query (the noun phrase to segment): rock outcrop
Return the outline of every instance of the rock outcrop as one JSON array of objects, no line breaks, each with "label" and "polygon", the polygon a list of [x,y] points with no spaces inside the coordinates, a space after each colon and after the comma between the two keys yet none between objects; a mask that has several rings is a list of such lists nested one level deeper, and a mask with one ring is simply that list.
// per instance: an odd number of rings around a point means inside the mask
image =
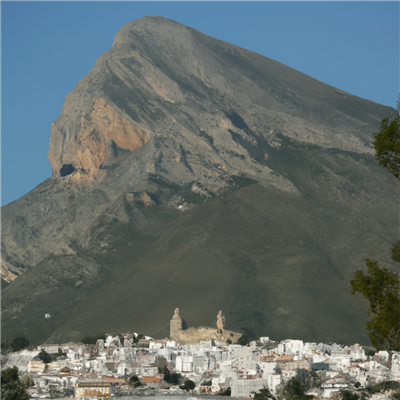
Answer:
[{"label": "rock outcrop", "polygon": [[[106,104],[103,98],[93,99],[92,109],[87,115],[83,112],[80,122],[80,126],[75,133],[73,137],[67,137],[62,134],[58,125],[53,123],[48,156],[53,170],[53,174],[70,179],[79,184],[91,181],[97,176],[100,167],[109,155],[107,148],[107,142],[112,143],[119,148],[132,151],[144,145],[149,139],[149,133],[135,126],[133,122],[128,120],[120,115],[111,107]],[[64,108],[60,115],[63,116]]]}]

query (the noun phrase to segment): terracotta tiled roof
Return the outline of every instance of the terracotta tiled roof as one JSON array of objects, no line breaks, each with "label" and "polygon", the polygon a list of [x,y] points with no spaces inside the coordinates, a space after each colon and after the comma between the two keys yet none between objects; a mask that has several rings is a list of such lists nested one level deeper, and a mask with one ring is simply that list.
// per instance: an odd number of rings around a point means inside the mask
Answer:
[{"label": "terracotta tiled roof", "polygon": [[276,360],[281,361],[290,361],[294,360],[294,356],[292,355],[288,356],[290,355],[283,355],[277,358],[279,359]]},{"label": "terracotta tiled roof", "polygon": [[160,382],[161,380],[162,379],[156,376],[143,376],[143,383],[149,383]]},{"label": "terracotta tiled roof", "polygon": [[275,357],[273,356],[263,356],[265,357],[260,357],[260,361],[274,361],[275,359]]},{"label": "terracotta tiled roof", "polygon": [[351,365],[347,367],[348,369],[353,368],[355,368],[359,366],[359,364],[354,364],[356,365]]},{"label": "terracotta tiled roof", "polygon": [[121,378],[117,378],[113,376],[105,376],[103,375],[102,377],[103,381],[107,382],[118,383],[125,383],[125,379]]}]

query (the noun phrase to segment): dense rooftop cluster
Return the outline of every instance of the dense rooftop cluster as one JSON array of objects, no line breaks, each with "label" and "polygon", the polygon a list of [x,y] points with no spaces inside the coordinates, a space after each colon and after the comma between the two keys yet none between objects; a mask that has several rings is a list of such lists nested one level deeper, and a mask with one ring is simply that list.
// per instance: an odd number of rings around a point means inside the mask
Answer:
[{"label": "dense rooftop cluster", "polygon": [[[27,375],[32,379],[32,386],[28,391],[31,398],[72,397],[77,398],[180,393],[186,390],[200,394],[229,394],[233,397],[252,397],[263,388],[268,388],[271,394],[279,398],[288,382],[299,379],[306,394],[321,399],[335,398],[345,391],[354,395],[367,394],[375,400],[392,398],[399,383],[383,384],[384,393],[374,394],[365,390],[383,382],[400,380],[399,352],[366,352],[361,345],[346,346],[333,343],[312,343],[289,339],[278,342],[262,337],[245,346],[212,340],[183,345],[168,339],[156,340],[151,337],[128,333],[115,336],[109,335],[93,344],[76,343],[54,344],[44,344],[33,350],[24,350],[3,355],[3,367],[18,367],[22,380]],[[44,353],[53,355],[52,362],[42,362]]]}]

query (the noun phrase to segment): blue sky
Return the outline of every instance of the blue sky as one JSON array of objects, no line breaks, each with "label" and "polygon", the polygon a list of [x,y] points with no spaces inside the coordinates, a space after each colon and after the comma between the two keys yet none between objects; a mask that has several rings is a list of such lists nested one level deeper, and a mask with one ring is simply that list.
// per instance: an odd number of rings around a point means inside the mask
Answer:
[{"label": "blue sky", "polygon": [[146,15],[160,15],[192,27],[209,35],[259,53],[289,66],[328,84],[360,97],[395,107],[399,91],[399,2],[268,2],[129,2],[7,2],[1,1],[1,136],[2,152],[1,167],[2,205],[6,204],[22,196],[52,174],[47,155],[51,124],[60,113],[65,97],[93,66],[98,56],[110,48],[117,30],[126,23]]}]

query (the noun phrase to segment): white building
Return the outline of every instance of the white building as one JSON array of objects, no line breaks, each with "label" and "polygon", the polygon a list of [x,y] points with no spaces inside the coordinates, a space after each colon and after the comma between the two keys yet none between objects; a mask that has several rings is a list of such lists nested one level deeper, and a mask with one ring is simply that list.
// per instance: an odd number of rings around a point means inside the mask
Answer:
[{"label": "white building", "polygon": [[193,356],[177,356],[175,362],[175,367],[177,371],[182,372],[192,372],[193,370]]},{"label": "white building", "polygon": [[258,378],[254,379],[237,379],[232,381],[231,386],[231,397],[238,397],[249,396],[257,392],[261,389],[268,385],[267,380]]}]

